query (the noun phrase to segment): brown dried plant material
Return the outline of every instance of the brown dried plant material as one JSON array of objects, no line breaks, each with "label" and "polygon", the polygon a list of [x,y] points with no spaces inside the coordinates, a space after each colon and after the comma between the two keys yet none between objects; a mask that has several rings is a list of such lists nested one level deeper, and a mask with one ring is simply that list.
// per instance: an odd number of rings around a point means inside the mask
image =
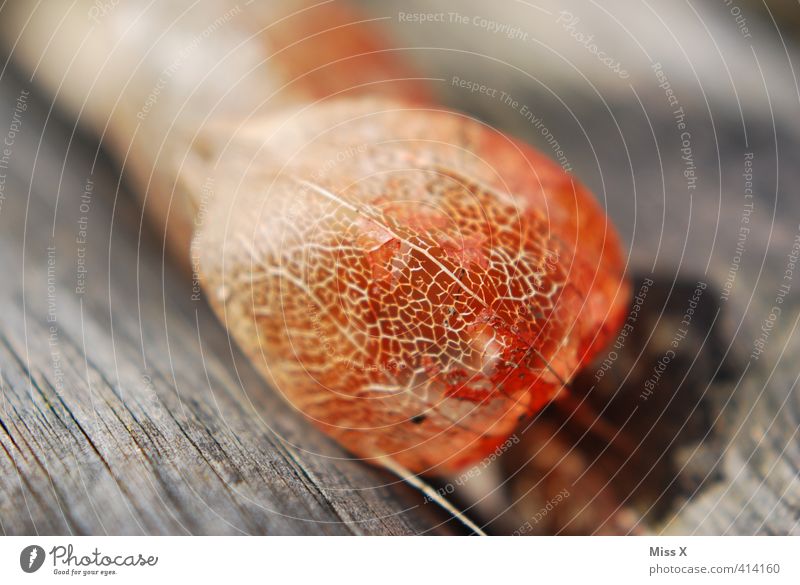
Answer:
[{"label": "brown dried plant material", "polygon": [[522,436],[522,441],[508,455],[505,463],[508,471],[513,469],[509,483],[509,495],[510,507],[504,520],[514,535],[616,535],[643,532],[638,516],[631,508],[622,504],[623,499],[606,470],[599,466],[594,458],[575,446],[557,425],[548,420],[541,420],[530,426]]}]

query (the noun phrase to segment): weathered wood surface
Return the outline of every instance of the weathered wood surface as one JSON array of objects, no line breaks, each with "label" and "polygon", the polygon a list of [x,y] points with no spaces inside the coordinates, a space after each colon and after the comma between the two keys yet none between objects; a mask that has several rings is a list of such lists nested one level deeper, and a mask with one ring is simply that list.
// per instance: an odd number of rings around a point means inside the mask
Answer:
[{"label": "weathered wood surface", "polygon": [[[688,193],[675,118],[643,54],[630,38],[624,57],[634,77],[626,84],[589,71],[593,86],[543,47],[500,38],[469,27],[408,27],[396,23],[398,8],[447,12],[447,3],[409,2],[367,3],[376,15],[393,18],[400,44],[447,48],[412,52],[439,82],[445,99],[550,151],[542,132],[516,110],[484,95],[468,95],[451,84],[452,75],[490,84],[530,107],[559,141],[573,169],[603,200],[631,250],[630,272],[658,283],[648,318],[637,322],[637,339],[670,339],[685,309],[695,282],[708,282],[711,310],[693,323],[691,343],[682,344],[682,358],[659,383],[657,401],[636,402],[652,363],[634,352],[617,362],[616,384],[599,391],[630,393],[641,414],[629,430],[640,431],[649,424],[666,440],[638,449],[642,483],[658,480],[639,512],[658,507],[659,515],[643,519],[640,529],[681,533],[780,534],[800,532],[800,404],[797,325],[800,272],[795,272],[761,357],[750,356],[774,305],[800,224],[800,168],[793,162],[800,152],[800,99],[789,62],[800,62],[792,48],[785,54],[769,21],[748,48],[725,15],[681,3],[685,23],[665,34],[658,22],[637,23],[638,38],[663,64],[687,115],[698,178],[696,190]],[[188,283],[162,255],[132,199],[119,192],[114,166],[103,158],[93,167],[96,144],[49,114],[49,104],[31,101],[13,146],[0,213],[0,291],[4,309],[0,315],[0,519],[4,533],[417,533],[441,530],[442,516],[388,476],[351,460],[273,395],[231,345],[203,302],[192,302]],[[753,153],[754,210],[730,297],[721,294],[735,258],[745,204],[743,168],[746,153]],[[21,86],[35,92],[25,81],[3,75],[0,138],[4,138]],[[76,294],[79,217],[88,216],[86,293]],[[497,5],[497,22],[535,24],[524,2]],[[695,63],[705,84],[701,87],[679,46],[704,59]],[[55,244],[53,299],[48,294],[48,249]],[[511,507],[527,510],[522,492],[510,479]],[[94,184],[88,215],[79,208],[89,176]],[[622,505],[631,505],[637,482],[623,484]],[[694,11],[699,9],[716,36],[699,31]],[[460,12],[486,12],[485,3],[462,2]],[[744,50],[725,63],[716,45]],[[542,29],[558,28],[540,10],[535,17]],[[683,405],[678,411],[657,410],[673,398]],[[501,530],[513,530],[525,517],[517,514]],[[649,45],[664,37],[661,53]]]},{"label": "weathered wood surface", "polygon": [[[203,301],[193,302],[186,278],[162,254],[142,221],[134,198],[121,191],[113,168],[90,138],[73,135],[74,127],[49,112],[49,102],[37,100],[30,84],[6,70],[0,84],[0,126],[4,140],[21,90],[31,92],[12,146],[0,210],[0,460],[0,530],[6,534],[402,534],[449,532],[439,524],[448,519],[393,477],[355,461],[303,421],[267,387],[229,342]],[[85,249],[85,292],[80,292],[79,257]],[[86,197],[88,180],[94,185]]]}]

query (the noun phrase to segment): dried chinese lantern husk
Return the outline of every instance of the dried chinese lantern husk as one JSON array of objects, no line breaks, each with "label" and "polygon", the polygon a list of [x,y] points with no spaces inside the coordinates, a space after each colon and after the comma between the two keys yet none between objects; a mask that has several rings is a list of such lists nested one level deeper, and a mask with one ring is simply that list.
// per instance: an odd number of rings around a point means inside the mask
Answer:
[{"label": "dried chinese lantern husk", "polygon": [[[198,234],[197,250],[203,250],[203,275],[213,305],[253,361],[298,410],[361,458],[391,457],[414,472],[451,471],[482,457],[507,438],[521,418],[539,411],[616,330],[627,301],[619,243],[600,208],[588,192],[551,162],[530,149],[461,114],[387,101],[367,99],[329,102],[283,114],[252,133],[262,151],[235,174],[237,184],[223,185],[208,215],[228,218],[227,222],[206,222]],[[225,168],[244,158],[233,152]],[[239,145],[250,154],[253,148],[244,138]]]},{"label": "dried chinese lantern husk", "polygon": [[389,457],[414,472],[448,472],[475,461],[508,437],[520,419],[539,410],[607,341],[620,324],[628,296],[618,238],[596,201],[576,180],[537,152],[470,118],[429,105],[426,91],[370,25],[360,24],[338,4],[296,13],[251,5],[246,16],[232,3],[215,4],[213,10],[229,15],[201,42],[193,42],[206,23],[215,21],[209,7],[165,3],[154,9],[121,2],[97,28],[81,21],[89,4],[35,13],[17,50],[33,64],[45,53],[39,77],[52,87],[61,87],[64,101],[108,134],[171,248],[191,260],[220,319],[267,379],[299,411],[360,458]]}]

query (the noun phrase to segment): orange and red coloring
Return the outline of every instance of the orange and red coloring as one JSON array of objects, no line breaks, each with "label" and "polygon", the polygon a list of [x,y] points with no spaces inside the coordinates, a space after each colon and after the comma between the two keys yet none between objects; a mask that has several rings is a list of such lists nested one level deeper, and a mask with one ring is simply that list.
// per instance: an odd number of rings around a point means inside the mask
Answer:
[{"label": "orange and red coloring", "polygon": [[205,288],[220,317],[266,378],[305,416],[361,459],[390,458],[413,472],[443,473],[474,463],[508,439],[522,419],[536,413],[608,343],[622,323],[629,293],[619,238],[596,200],[581,184],[545,156],[468,116],[429,105],[413,84],[380,81],[363,91],[365,65],[370,76],[402,77],[385,52],[374,53],[358,68],[347,68],[348,52],[361,55],[373,49],[373,36],[328,39],[349,46],[330,60],[336,75],[326,75],[325,57],[310,50],[290,63],[305,70],[292,73],[319,102],[284,109],[242,132],[216,165],[229,170],[239,165],[241,172],[217,177],[213,214],[225,221],[209,222],[196,234]]},{"label": "orange and red coloring", "polygon": [[462,114],[381,100],[352,99],[324,102],[275,121],[262,156],[247,166],[245,183],[265,185],[263,192],[220,181],[216,215],[230,220],[199,232],[207,291],[230,331],[272,384],[305,416],[361,458],[390,457],[414,472],[446,472],[478,460],[508,438],[522,418],[536,413],[604,346],[622,323],[628,299],[621,248],[615,231],[591,194],[560,167],[530,148]]}]

